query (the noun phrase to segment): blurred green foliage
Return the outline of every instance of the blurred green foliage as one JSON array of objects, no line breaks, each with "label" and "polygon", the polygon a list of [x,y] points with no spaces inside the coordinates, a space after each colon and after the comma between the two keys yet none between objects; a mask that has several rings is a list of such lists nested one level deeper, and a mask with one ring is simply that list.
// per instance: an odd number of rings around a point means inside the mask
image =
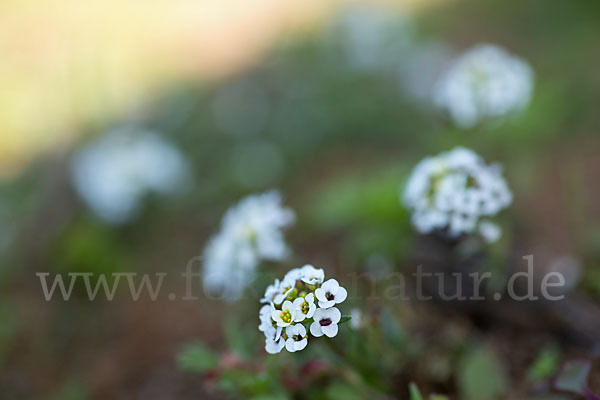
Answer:
[{"label": "blurred green foliage", "polygon": [[200,373],[205,372],[217,366],[218,364],[218,358],[214,351],[201,343],[193,343],[185,346],[178,355],[177,360],[179,368],[186,371]]},{"label": "blurred green foliage", "polygon": [[[221,82],[182,84],[149,104],[141,114],[90,128],[90,137],[121,123],[133,123],[162,132],[183,151],[191,166],[194,181],[185,196],[172,199],[150,199],[147,210],[134,224],[109,228],[90,215],[83,203],[61,197],[70,191],[69,183],[45,174],[48,161],[39,161],[23,177],[0,188],[0,238],[5,238],[13,253],[0,256],[10,267],[0,269],[0,289],[12,282],[27,282],[36,263],[26,258],[37,254],[53,272],[81,272],[106,273],[151,268],[143,263],[145,253],[197,254],[229,205],[248,193],[279,186],[286,197],[285,202],[298,212],[298,224],[288,236],[298,244],[296,258],[304,260],[323,247],[347,269],[363,271],[374,254],[387,264],[403,266],[409,258],[414,236],[407,211],[399,204],[400,189],[414,164],[425,156],[462,144],[474,149],[490,161],[501,161],[516,198],[514,210],[504,216],[504,240],[488,249],[496,272],[505,268],[516,242],[528,245],[552,227],[530,217],[538,207],[552,224],[557,208],[571,230],[559,237],[585,261],[583,286],[600,298],[600,231],[591,200],[595,198],[598,115],[600,84],[597,72],[600,4],[597,0],[569,1],[524,0],[517,4],[500,0],[457,1],[417,14],[411,39],[416,47],[441,39],[456,52],[480,41],[499,43],[530,61],[536,72],[535,96],[527,112],[499,123],[483,124],[468,132],[459,131],[438,115],[428,102],[415,101],[398,83],[398,70],[359,70],[343,57],[344,34],[326,31],[276,44],[257,66]],[[466,400],[504,399],[517,385],[507,373],[507,363],[488,342],[479,345],[480,332],[458,317],[445,313],[431,317],[421,310],[409,312],[401,305],[380,304],[365,311],[367,322],[357,331],[346,327],[335,341],[317,344],[311,352],[264,356],[256,319],[257,302],[253,302],[224,321],[223,342],[213,348],[199,341],[181,350],[177,363],[183,370],[205,374],[218,369],[218,388],[237,397],[253,399],[333,399],[376,398],[390,393],[406,395],[407,382],[416,381],[427,394],[444,387]],[[76,311],[65,306],[55,319],[51,334],[40,341],[47,354],[64,356],[80,328],[73,320],[95,317],[94,308]],[[532,382],[550,379],[558,370],[563,351],[540,341],[540,349],[532,349],[534,361],[522,375]],[[0,307],[0,360],[10,350],[20,320],[11,307]],[[56,399],[86,399],[86,389],[68,380]],[[454,342],[438,340],[455,319],[468,326]],[[62,201],[72,213],[63,219],[47,218]],[[30,238],[37,232],[54,232],[47,247]],[[563,382],[566,388],[581,383],[581,368]],[[422,320],[436,317],[433,335],[422,327]],[[417,386],[410,386],[412,400],[423,398]],[[562,196],[567,198],[557,207],[543,208]],[[411,56],[398,50],[399,64]],[[565,398],[542,394],[536,400]],[[432,394],[430,400],[442,400],[446,397]],[[214,111],[224,103],[225,114]],[[304,380],[307,370],[315,374]]]},{"label": "blurred green foliage", "polygon": [[466,400],[490,400],[503,398],[507,391],[509,381],[504,368],[493,351],[486,345],[472,347],[463,357],[458,367],[458,382],[462,398]]}]

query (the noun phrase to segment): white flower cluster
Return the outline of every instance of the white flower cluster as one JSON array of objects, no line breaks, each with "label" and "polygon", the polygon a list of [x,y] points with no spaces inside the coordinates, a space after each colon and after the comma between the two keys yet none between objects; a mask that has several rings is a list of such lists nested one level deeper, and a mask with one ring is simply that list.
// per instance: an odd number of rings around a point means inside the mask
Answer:
[{"label": "white flower cluster", "polygon": [[324,270],[315,268],[311,264],[290,270],[280,282],[277,278],[274,283],[267,287],[262,303],[268,303],[260,309],[259,316],[260,321],[259,330],[265,334],[265,350],[271,354],[278,353],[285,347],[290,353],[304,349],[308,343],[307,326],[313,337],[327,336],[332,338],[338,334],[338,324],[341,319],[341,313],[335,305],[344,302],[347,296],[347,291],[334,279],[324,280]]},{"label": "white flower cluster", "polygon": [[109,132],[76,154],[71,165],[71,175],[75,189],[88,206],[102,219],[113,224],[120,224],[135,217],[141,206],[143,196],[149,193],[166,194],[182,188],[189,175],[188,166],[179,150],[157,133],[134,127],[123,127]]},{"label": "white flower cluster", "polygon": [[251,282],[254,277],[257,266],[263,260],[279,261],[285,259],[289,252],[283,236],[283,229],[291,225],[295,219],[295,215],[292,210],[281,205],[282,198],[278,191],[272,190],[265,193],[256,195],[250,195],[228,210],[222,221],[219,233],[212,237],[204,250],[204,283],[207,288],[222,295],[223,299],[230,301],[239,299],[243,291]]},{"label": "white flower cluster", "polygon": [[531,68],[525,61],[510,54],[502,48],[488,44],[480,44],[462,54],[440,78],[434,89],[434,100],[437,105],[448,112],[450,116],[459,127],[466,129],[472,127],[485,117],[497,117],[506,115],[511,112],[523,109],[528,105],[532,94],[534,82],[534,74]]},{"label": "white flower cluster", "polygon": [[512,203],[512,194],[502,176],[500,165],[486,165],[482,158],[470,149],[458,147],[450,151],[442,153],[437,156],[425,158],[415,167],[407,183],[403,197],[405,205],[412,211],[412,223],[420,233],[429,233],[436,230],[441,231],[451,237],[457,237],[463,234],[469,234],[478,230],[482,237],[489,242],[496,241],[500,236],[500,228],[485,218],[493,216]]}]

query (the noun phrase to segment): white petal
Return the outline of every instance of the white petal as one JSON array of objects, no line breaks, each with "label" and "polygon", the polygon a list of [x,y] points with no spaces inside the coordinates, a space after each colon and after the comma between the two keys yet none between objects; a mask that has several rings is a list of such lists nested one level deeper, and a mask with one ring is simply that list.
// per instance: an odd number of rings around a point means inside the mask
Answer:
[{"label": "white petal", "polygon": [[283,347],[284,344],[282,340],[277,342],[267,339],[265,343],[265,350],[270,354],[276,354],[280,352]]},{"label": "white petal", "polygon": [[290,352],[294,352],[296,351],[295,346],[295,342],[292,338],[288,338],[285,344],[286,350],[288,350]]},{"label": "white petal", "polygon": [[294,299],[293,304],[292,302],[294,308],[299,308],[304,302],[305,301],[304,298],[300,297]]},{"label": "white petal", "polygon": [[325,310],[321,308],[317,309],[316,309],[314,314],[313,317],[315,321],[321,319],[321,317],[323,314]]},{"label": "white petal", "polygon": [[304,337],[306,334],[306,328],[301,324],[297,324],[296,326],[297,328],[296,333]]},{"label": "white petal", "polygon": [[315,294],[316,298],[320,301],[327,301],[327,299],[325,295],[326,293],[325,289],[322,287],[315,290]]},{"label": "white petal", "polygon": [[289,338],[290,337],[296,334],[296,327],[295,325],[291,325],[285,328],[286,334]]},{"label": "white petal", "polygon": [[296,352],[297,351],[303,350],[306,347],[308,342],[307,339],[308,338],[305,338],[301,340],[296,342],[295,345]]},{"label": "white petal", "polygon": [[334,307],[333,308],[327,309],[324,315],[326,317],[331,319],[332,323],[336,324],[340,321],[341,317],[341,313],[338,308]]},{"label": "white petal", "polygon": [[281,303],[285,298],[286,297],[282,294],[277,294],[273,299],[273,303],[276,304],[281,304]]},{"label": "white petal", "polygon": [[327,309],[334,306],[335,304],[335,300],[330,300],[332,301],[319,301],[319,306],[324,309]]},{"label": "white petal", "polygon": [[321,337],[323,334],[319,322],[316,321],[312,323],[310,327],[310,333],[315,337]]},{"label": "white petal", "polygon": [[323,283],[321,289],[324,289],[325,293],[328,292],[335,293],[339,287],[339,283],[333,278]]},{"label": "white petal", "polygon": [[271,318],[275,321],[277,322],[281,321],[281,315],[282,311],[280,310],[273,310],[271,314]]},{"label": "white petal", "polygon": [[340,303],[344,301],[347,297],[347,290],[343,287],[340,286],[337,291],[335,295],[335,303]]},{"label": "white petal", "polygon": [[335,323],[332,324],[327,326],[322,326],[321,329],[324,334],[330,338],[336,336],[338,332],[338,325]]}]

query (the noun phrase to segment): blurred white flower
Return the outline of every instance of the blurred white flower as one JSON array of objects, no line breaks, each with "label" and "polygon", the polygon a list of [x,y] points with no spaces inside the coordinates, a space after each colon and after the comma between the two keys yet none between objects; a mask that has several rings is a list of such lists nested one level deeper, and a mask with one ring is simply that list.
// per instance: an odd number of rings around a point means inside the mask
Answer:
[{"label": "blurred white flower", "polygon": [[330,279],[323,283],[321,287],[315,290],[315,295],[321,308],[327,308],[332,307],[336,304],[343,302],[347,296],[347,292],[345,288],[340,286],[338,282],[334,279]]},{"label": "blurred white flower", "polygon": [[227,212],[222,222],[222,231],[240,247],[244,248],[253,254],[255,258],[279,261],[284,259],[288,254],[289,250],[285,242],[282,231],[294,222],[295,216],[292,210],[281,206],[282,199],[279,192],[273,190],[262,194],[248,196]]},{"label": "blurred white flower", "polygon": [[512,195],[502,175],[500,165],[488,165],[473,151],[462,147],[458,147],[450,151],[442,153],[434,157],[427,157],[416,165],[404,190],[403,199],[404,203],[412,212],[412,223],[420,233],[429,233],[435,231],[442,231],[450,237],[473,233],[478,228],[484,239],[490,241],[497,240],[500,235],[499,228],[492,226],[488,220],[481,221],[481,217],[492,217],[512,203]]},{"label": "blurred white flower", "polygon": [[350,321],[350,326],[355,330],[361,329],[360,328],[362,324],[362,314],[361,310],[357,308],[353,308],[350,313],[351,320]]},{"label": "blurred white flower", "polygon": [[468,50],[457,59],[453,63],[440,78],[434,89],[434,101],[438,107],[448,112],[453,121],[460,127],[464,129],[470,128],[477,124],[482,118],[504,116],[511,112],[524,109],[529,103],[531,98],[534,84],[534,73],[528,63],[497,46],[489,44],[480,44]]},{"label": "blurred white flower", "polygon": [[[309,264],[299,268],[294,268],[285,275],[282,281],[276,280],[273,285],[268,286],[261,302],[269,301],[269,304],[262,306],[259,312],[260,323],[258,329],[265,334],[265,350],[271,354],[280,352],[283,346],[281,341],[285,342],[285,347],[290,353],[304,349],[308,345],[307,329],[310,325],[310,332],[316,337],[324,335],[331,337],[336,336],[341,318],[341,311],[332,305],[345,301],[348,292],[334,278],[322,283],[324,276],[324,269],[318,269]],[[326,310],[321,303],[317,304],[316,299],[320,295],[325,301]]]},{"label": "blurred white flower", "polygon": [[[281,195],[276,191],[269,191],[263,194],[248,196],[230,209],[223,218],[220,232],[209,241],[204,252],[204,283],[209,290],[222,294],[225,300],[232,301],[239,299],[243,291],[250,283],[254,277],[258,264],[263,260],[281,261],[290,253],[283,236],[283,229],[291,225],[295,218],[293,211],[281,205]],[[278,295],[280,286],[277,281],[275,286],[271,286],[268,292],[269,300],[263,298],[263,302],[272,301],[274,296]]]},{"label": "blurred white flower", "polygon": [[117,224],[131,220],[138,212],[144,195],[151,192],[163,194],[182,188],[188,176],[188,168],[179,150],[156,133],[134,128],[121,128],[108,133],[84,148],[73,158],[71,165],[71,176],[76,191],[94,213],[107,222]]},{"label": "blurred white flower", "polygon": [[317,309],[314,315],[314,321],[310,327],[310,331],[313,336],[318,337],[325,335],[331,338],[337,335],[338,331],[338,323],[341,319],[341,315],[340,311],[335,307],[331,307],[333,308],[323,309],[324,308]]},{"label": "blurred white flower", "polygon": [[285,345],[287,351],[292,352],[303,350],[307,345],[307,332],[305,327],[301,324],[296,324],[287,327],[286,330],[287,339]]}]

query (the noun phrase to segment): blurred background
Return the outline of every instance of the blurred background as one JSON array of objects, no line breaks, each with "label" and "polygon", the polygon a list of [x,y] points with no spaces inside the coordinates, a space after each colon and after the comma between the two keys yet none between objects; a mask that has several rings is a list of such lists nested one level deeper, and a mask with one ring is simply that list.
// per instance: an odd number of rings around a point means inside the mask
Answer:
[{"label": "blurred background", "polygon": [[[597,1],[409,0],[396,2],[191,0],[147,1],[3,0],[0,4],[0,356],[0,399],[367,398],[408,398],[407,383],[415,381],[425,393],[440,392],[454,399],[570,399],[569,395],[551,394],[548,382],[567,359],[597,360],[600,289],[600,74],[600,5]],[[370,270],[381,276],[412,264],[415,239],[408,212],[399,204],[399,192],[413,166],[422,158],[461,145],[472,148],[490,162],[501,162],[515,200],[503,219],[505,236],[489,257],[508,271],[527,254],[535,254],[536,268],[564,273],[575,303],[552,311],[548,325],[527,322],[529,314],[507,320],[505,309],[489,319],[431,305],[379,304],[356,295],[348,300],[379,330],[354,328],[343,343],[351,349],[343,368],[336,365],[336,354],[280,355],[276,362],[262,354],[257,323],[258,299],[268,281],[305,262],[325,267],[329,276]],[[87,299],[84,285],[75,285],[73,299],[45,301],[37,273],[169,272],[174,278],[164,284],[179,290],[184,283],[176,279],[190,259],[199,255],[227,208],[245,195],[277,187],[297,216],[297,224],[285,235],[295,252],[289,266],[273,267],[248,300],[232,306],[200,296],[198,301],[132,299],[123,285],[113,301]],[[458,130],[431,102],[431,91],[440,73],[456,55],[478,43],[494,43],[528,61],[535,73],[535,86],[529,106],[515,116]],[[188,343],[201,341],[196,351],[215,361],[207,367],[183,362],[177,356]],[[252,361],[252,366],[223,377],[222,370]],[[278,376],[278,363],[288,366],[293,376]],[[593,367],[590,384],[597,387],[600,375]]]}]

